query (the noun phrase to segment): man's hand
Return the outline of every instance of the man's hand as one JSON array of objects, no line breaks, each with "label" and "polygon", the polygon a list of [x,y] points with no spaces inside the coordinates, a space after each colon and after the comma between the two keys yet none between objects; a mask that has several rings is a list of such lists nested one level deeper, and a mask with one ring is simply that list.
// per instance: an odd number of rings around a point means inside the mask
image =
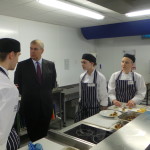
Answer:
[{"label": "man's hand", "polygon": [[121,106],[121,102],[117,100],[114,100],[112,101],[114,105],[120,107]]}]

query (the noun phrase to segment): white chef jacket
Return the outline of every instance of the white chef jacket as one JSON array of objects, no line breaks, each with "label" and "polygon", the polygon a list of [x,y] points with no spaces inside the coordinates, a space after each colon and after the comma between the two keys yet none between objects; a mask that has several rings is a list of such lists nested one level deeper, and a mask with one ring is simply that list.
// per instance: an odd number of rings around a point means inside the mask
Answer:
[{"label": "white chef jacket", "polygon": [[[107,87],[106,89],[107,85],[106,79],[104,75],[98,71],[97,72],[97,82],[96,80],[97,86],[97,99],[100,103],[100,105],[104,106],[108,106],[108,100]],[[83,82],[84,83],[93,83],[94,77],[94,75],[95,69],[91,74],[90,76],[87,72],[87,71],[81,74],[80,76],[79,91],[79,103],[81,100],[81,81],[84,75],[85,75]]]},{"label": "white chef jacket", "polygon": [[[134,72],[134,79],[136,82],[136,87],[137,91],[135,96],[131,99],[137,104],[141,103],[141,102],[145,97],[146,91],[146,87],[144,79],[142,76],[143,75],[137,74],[139,73]],[[120,71],[113,73],[109,81],[108,88],[108,94],[111,102],[113,101],[111,100],[116,100],[116,94],[115,90],[116,86],[116,80],[118,77],[120,73]],[[120,80],[133,80],[132,72],[130,72],[127,74],[123,72],[122,73],[119,79]]]},{"label": "white chef jacket", "polygon": [[[14,121],[18,108],[19,93],[18,90],[14,84],[9,79],[5,74],[0,71],[0,150],[5,150],[9,134],[10,134]],[[6,73],[7,73],[6,69],[4,69]]]}]

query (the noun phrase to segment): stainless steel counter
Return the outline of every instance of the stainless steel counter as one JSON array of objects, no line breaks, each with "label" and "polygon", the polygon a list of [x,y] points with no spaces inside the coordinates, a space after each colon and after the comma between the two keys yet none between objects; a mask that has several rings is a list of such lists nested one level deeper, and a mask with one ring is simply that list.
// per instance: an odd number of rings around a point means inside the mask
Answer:
[{"label": "stainless steel counter", "polygon": [[[49,146],[53,144],[56,148],[56,146],[60,147],[61,150],[64,145],[69,145],[80,149],[81,150],[148,150],[150,149],[146,149],[150,143],[150,128],[149,130],[150,124],[150,111],[147,111],[136,118],[120,129],[106,138],[102,141],[96,145],[89,142],[82,140],[77,139],[79,138],[74,138],[68,135],[63,136],[65,135],[63,133],[68,130],[74,128],[84,122],[82,121],[81,121],[63,129],[64,130],[58,131],[54,130],[50,130],[49,134],[47,138],[51,140],[50,142],[48,141],[45,142],[47,143],[43,143],[45,140],[41,143],[44,147],[45,149],[49,150]],[[27,146],[22,149],[24,150],[28,149],[27,148]],[[90,125],[92,124],[88,124],[86,125]],[[55,148],[54,148],[52,149],[57,149]]]},{"label": "stainless steel counter", "polygon": [[[148,146],[150,143],[150,111],[146,112],[142,114],[142,112],[138,117],[131,121],[127,124],[106,138],[97,144],[95,144],[67,135],[63,133],[71,129],[72,129],[81,124],[86,124],[94,127],[103,129],[101,124],[95,123],[101,121],[109,124],[113,123],[108,121],[109,118],[105,117],[99,116],[101,114],[97,114],[93,116],[74,124],[63,129],[59,131],[55,131],[51,130],[49,131],[49,135],[50,141],[52,138],[56,142],[60,142],[66,141],[65,145],[66,144],[78,148],[81,150],[145,150]],[[90,118],[94,120],[93,122],[89,121]],[[109,130],[104,127],[105,124],[103,124],[103,127],[107,130]],[[134,107],[133,111],[137,111]],[[150,110],[150,108],[147,108],[147,110]],[[139,107],[144,107],[145,106],[141,106]],[[140,108],[138,107],[137,107],[138,110]],[[95,119],[93,118],[98,117]],[[113,128],[109,129],[110,130]]]},{"label": "stainless steel counter", "polygon": [[150,111],[148,111],[143,114],[142,114],[126,125],[108,137],[98,144],[89,150],[145,150],[146,148],[150,143]]}]

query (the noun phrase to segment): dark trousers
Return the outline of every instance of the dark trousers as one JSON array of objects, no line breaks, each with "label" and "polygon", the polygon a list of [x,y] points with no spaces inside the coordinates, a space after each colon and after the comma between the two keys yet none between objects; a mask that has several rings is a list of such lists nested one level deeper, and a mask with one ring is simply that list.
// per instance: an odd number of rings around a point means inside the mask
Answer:
[{"label": "dark trousers", "polygon": [[33,119],[35,120],[25,119],[28,135],[29,137],[32,142],[36,141],[46,136],[47,136],[48,128],[49,128],[50,118],[49,119],[45,119],[41,118],[37,120]]}]

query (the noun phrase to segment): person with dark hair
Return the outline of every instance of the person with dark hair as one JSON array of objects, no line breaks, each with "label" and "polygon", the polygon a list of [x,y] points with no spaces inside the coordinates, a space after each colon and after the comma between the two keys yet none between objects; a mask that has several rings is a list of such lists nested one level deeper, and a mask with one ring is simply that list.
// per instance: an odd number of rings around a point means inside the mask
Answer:
[{"label": "person with dark hair", "polygon": [[46,60],[42,58],[42,55],[44,51],[44,45],[42,41],[40,40],[32,40],[30,44],[30,58],[26,60],[19,62],[16,69],[15,74],[14,82],[18,87],[20,95],[21,93],[20,113],[23,118],[24,118],[27,129],[27,132],[29,137],[32,142],[42,138],[46,136],[49,128],[49,124],[51,119],[53,108],[52,94],[52,90],[55,86],[56,80],[56,74],[55,65],[52,61]]},{"label": "person with dark hair", "polygon": [[82,66],[85,71],[85,72],[80,75],[79,92],[79,101],[78,110],[76,114],[75,115],[75,122],[76,122],[91,116],[99,112],[100,110],[107,109],[108,103],[107,87],[106,83],[106,79],[103,74],[98,71],[95,69],[96,65],[96,57],[95,57],[91,54],[83,54],[81,62],[82,64]]},{"label": "person with dark hair", "polygon": [[16,150],[18,149],[20,144],[20,140],[18,135],[13,126],[15,118],[18,108],[19,97],[19,93],[17,88],[10,80],[8,76],[8,70],[14,70],[15,67],[18,61],[18,58],[20,54],[20,42],[14,39],[8,38],[3,38],[1,39],[0,40],[0,150]]},{"label": "person with dark hair", "polygon": [[113,104],[120,107],[122,105],[121,102],[126,103],[127,103],[126,105],[131,108],[138,104],[144,99],[146,92],[146,88],[145,84],[144,79],[141,75],[136,72],[133,72],[132,69],[136,60],[134,55],[128,54],[124,54],[121,63],[122,70],[117,72],[113,73],[109,81],[108,88],[109,91],[108,92],[110,100],[112,103]]}]

